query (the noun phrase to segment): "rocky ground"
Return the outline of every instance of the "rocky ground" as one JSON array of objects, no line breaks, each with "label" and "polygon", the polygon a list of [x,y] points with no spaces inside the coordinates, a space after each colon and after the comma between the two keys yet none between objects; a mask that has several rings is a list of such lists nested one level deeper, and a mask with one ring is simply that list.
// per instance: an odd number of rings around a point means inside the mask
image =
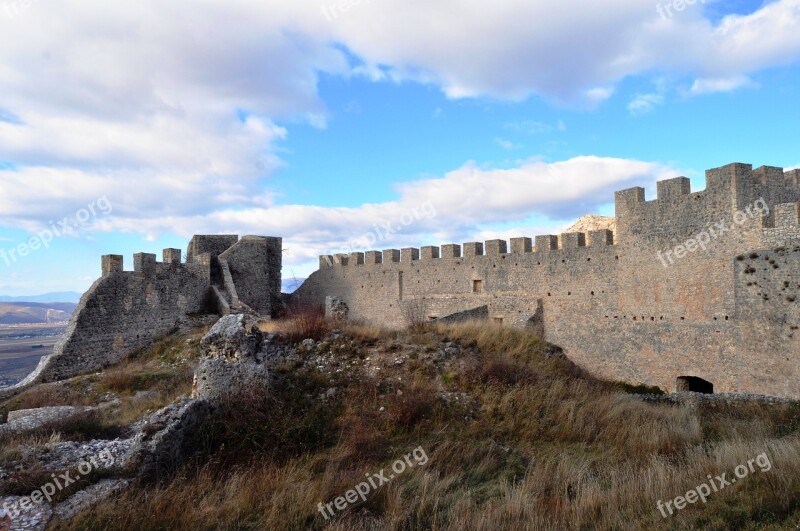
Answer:
[{"label": "rocky ground", "polygon": [[[411,371],[424,367],[440,374],[464,370],[476,363],[478,352],[474,345],[462,346],[432,334],[419,335],[413,344],[391,339],[352,338],[340,330],[334,330],[321,340],[288,341],[274,333],[261,333],[256,319],[240,315],[224,317],[194,346],[202,354],[196,370],[192,394],[120,427],[123,436],[108,439],[64,440],[61,434],[54,440],[41,440],[42,436],[72,422],[81,422],[86,415],[96,411],[116,412],[122,404],[117,393],[98,391],[96,381],[86,377],[78,377],[62,383],[45,385],[84,388],[83,395],[102,401],[96,405],[58,405],[9,411],[0,429],[4,450],[0,460],[0,490],[5,492],[34,493],[63,473],[80,488],[66,484],[48,499],[30,500],[20,495],[0,496],[0,521],[9,529],[44,529],[47,523],[70,517],[124,488],[137,479],[158,474],[161,468],[173,467],[182,460],[184,443],[212,411],[214,403],[259,375],[258,383],[268,387],[270,379],[279,379],[288,371],[325,373],[350,382],[368,377],[380,383],[382,396],[402,394],[401,385]],[[465,394],[450,392],[440,384],[438,390],[441,399],[463,405],[467,411],[474,406]],[[340,389],[332,385],[317,397],[321,402],[334,398]],[[141,390],[128,397],[134,402],[151,398],[155,391]],[[167,365],[172,369],[193,363],[184,359]]]},{"label": "rocky ground", "polygon": [[[538,376],[506,361],[488,362],[475,340],[454,340],[443,333],[429,330],[393,334],[354,325],[328,331],[314,339],[269,332],[265,323],[247,315],[230,315],[199,332],[179,334],[151,348],[148,353],[117,368],[53,384],[47,384],[3,405],[6,422],[0,425],[0,494],[0,529],[41,529],[66,520],[139,482],[169,475],[189,457],[189,449],[218,406],[246,389],[279,387],[283,379],[324,381],[307,398],[323,403],[339,400],[355,382],[368,382],[375,387],[375,415],[393,409],[409,390],[411,379],[423,379],[431,385],[432,399],[457,412],[458,421],[470,422],[481,416],[481,400],[456,383],[472,379],[480,385],[530,385]],[[620,395],[632,400],[655,403],[711,402],[728,404],[734,402],[789,403],[785,400],[747,395],[705,395],[684,393],[668,395],[640,394]],[[538,345],[539,369],[568,378],[582,373],[570,363],[556,346]],[[511,447],[500,446],[526,463],[530,461]]]}]

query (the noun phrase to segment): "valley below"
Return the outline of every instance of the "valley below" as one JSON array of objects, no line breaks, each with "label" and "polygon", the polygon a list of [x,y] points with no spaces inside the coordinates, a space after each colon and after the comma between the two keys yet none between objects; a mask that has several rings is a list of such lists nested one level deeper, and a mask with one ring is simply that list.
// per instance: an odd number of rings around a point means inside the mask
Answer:
[{"label": "valley below", "polygon": [[13,385],[22,379],[34,369],[42,356],[51,354],[55,345],[66,331],[66,322],[58,323],[8,325],[0,323],[0,386]]}]

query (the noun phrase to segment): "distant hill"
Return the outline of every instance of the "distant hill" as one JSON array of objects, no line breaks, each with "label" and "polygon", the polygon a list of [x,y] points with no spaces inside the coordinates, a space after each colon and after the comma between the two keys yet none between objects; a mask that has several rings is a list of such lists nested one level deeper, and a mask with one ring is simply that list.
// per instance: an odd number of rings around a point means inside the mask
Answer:
[{"label": "distant hill", "polygon": [[39,295],[11,296],[0,295],[0,302],[23,302],[46,303],[78,303],[82,294],[71,291],[65,292],[52,292]]},{"label": "distant hill", "polygon": [[564,231],[568,233],[573,232],[586,232],[596,230],[609,229],[616,233],[616,219],[613,217],[608,217],[592,214],[588,214],[579,219],[570,227]]},{"label": "distant hill", "polygon": [[295,291],[307,279],[303,278],[283,278],[281,285],[281,291],[284,293],[291,293]]},{"label": "distant hill", "polygon": [[63,302],[51,303],[23,302],[0,302],[0,324],[11,324],[34,323],[38,324],[60,322],[67,321],[77,306],[75,303],[67,303]]}]

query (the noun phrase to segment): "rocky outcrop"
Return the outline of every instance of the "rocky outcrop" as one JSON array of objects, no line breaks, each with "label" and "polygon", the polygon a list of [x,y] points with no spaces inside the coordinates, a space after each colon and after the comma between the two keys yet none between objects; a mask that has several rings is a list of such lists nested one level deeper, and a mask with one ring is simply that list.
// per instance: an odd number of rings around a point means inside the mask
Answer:
[{"label": "rocky outcrop", "polygon": [[616,219],[613,217],[609,217],[592,214],[588,214],[580,218],[571,226],[563,232],[572,233],[576,232],[585,233],[596,230],[610,230],[616,233]]},{"label": "rocky outcrop", "polygon": [[204,400],[183,398],[153,414],[147,422],[142,425],[140,431],[132,440],[132,446],[125,460],[125,467],[136,472],[141,477],[152,478],[173,470],[183,463],[192,450],[191,446],[212,409],[209,403]]},{"label": "rocky outcrop", "polygon": [[121,479],[104,479],[82,491],[78,492],[56,506],[53,512],[53,517],[56,519],[67,520],[75,516],[82,511],[91,507],[109,497],[126,488],[130,483],[130,481]]},{"label": "rocky outcrop", "polygon": [[265,336],[258,327],[257,321],[247,315],[230,315],[221,318],[201,340],[201,350],[204,356],[195,372],[192,397],[214,402],[230,397],[254,387],[264,388],[269,385],[270,376],[267,367],[261,361],[258,355]]},{"label": "rocky outcrop", "polygon": [[349,313],[349,308],[342,298],[332,296],[326,296],[325,312],[325,316],[336,321],[346,321]]},{"label": "rocky outcrop", "polygon": [[0,425],[0,435],[5,434],[19,434],[38,429],[52,423],[66,421],[92,409],[85,407],[61,406],[49,407],[12,411],[8,413],[7,423]]},{"label": "rocky outcrop", "polygon": [[258,322],[251,317],[243,314],[223,316],[201,340],[200,346],[203,357],[236,361],[249,361],[254,360],[263,340],[263,334],[258,327]]}]

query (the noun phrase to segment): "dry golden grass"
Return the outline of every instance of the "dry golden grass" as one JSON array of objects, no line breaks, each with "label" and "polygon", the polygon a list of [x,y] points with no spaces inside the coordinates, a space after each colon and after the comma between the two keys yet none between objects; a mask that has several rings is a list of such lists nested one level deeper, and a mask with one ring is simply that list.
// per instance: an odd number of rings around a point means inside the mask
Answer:
[{"label": "dry golden grass", "polygon": [[[113,398],[119,402],[65,423],[57,422],[46,426],[29,435],[1,438],[0,462],[16,458],[19,454],[19,449],[32,443],[37,446],[42,439],[56,438],[75,439],[114,437],[124,432],[123,427],[169,404],[179,397],[188,395],[191,390],[193,375],[193,365],[199,356],[198,343],[207,328],[188,334],[176,335],[162,339],[148,348],[133,354],[118,364],[99,373],[79,376],[66,381],[37,385],[0,404],[0,412],[5,416],[8,411],[63,405],[82,406],[96,406]],[[145,391],[144,396],[135,396],[138,391]]]},{"label": "dry golden grass", "polygon": [[[399,381],[345,381],[312,369],[286,372],[271,393],[224,406],[217,422],[210,425],[195,461],[161,484],[141,484],[81,515],[63,529],[278,529],[392,530],[601,529],[787,529],[800,521],[800,409],[797,404],[691,404],[646,403],[625,394],[615,385],[597,380],[552,353],[554,348],[526,334],[503,328],[465,324],[411,334],[381,331],[360,325],[346,329],[364,341],[442,340],[442,336],[480,348],[478,364],[452,370],[447,389],[468,395],[475,407],[443,400],[436,394],[444,375],[418,371]],[[429,463],[403,473],[359,504],[326,521],[316,509],[319,502],[327,503],[420,445],[427,452]],[[668,501],[707,481],[707,476],[728,472],[765,452],[773,465],[769,472],[756,472],[724,490],[665,519],[656,509],[657,500]],[[321,402],[317,397],[332,385],[339,388],[335,398]]]},{"label": "dry golden grass", "polygon": [[275,333],[280,330],[281,322],[273,319],[273,320],[259,322],[258,327],[262,332],[267,333]]}]

